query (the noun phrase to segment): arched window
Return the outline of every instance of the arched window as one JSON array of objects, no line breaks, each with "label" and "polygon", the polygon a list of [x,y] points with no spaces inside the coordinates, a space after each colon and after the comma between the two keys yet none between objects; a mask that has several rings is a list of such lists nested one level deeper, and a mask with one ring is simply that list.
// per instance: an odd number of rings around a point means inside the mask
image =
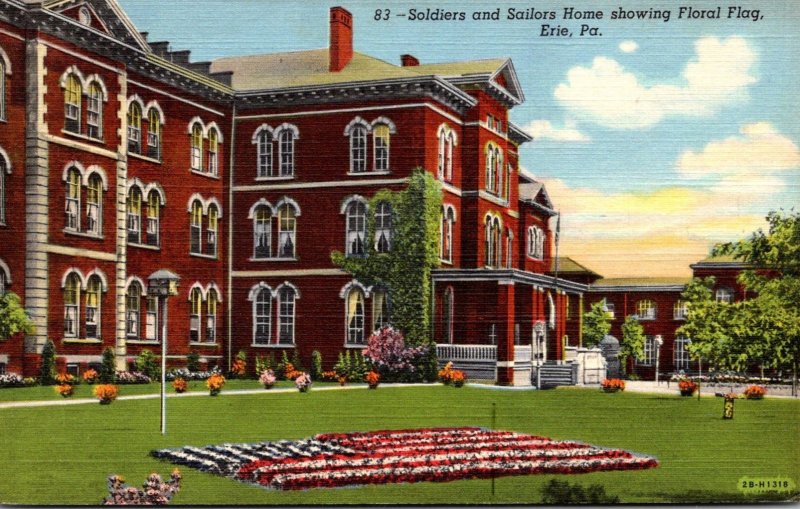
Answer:
[{"label": "arched window", "polygon": [[190,290],[190,317],[189,338],[191,343],[199,343],[201,340],[200,329],[202,305],[202,293],[200,289],[195,287]]},{"label": "arched window", "polygon": [[390,323],[390,302],[389,293],[383,288],[375,290],[372,294],[372,315],[373,319],[372,328],[373,331],[378,330]]},{"label": "arched window", "polygon": [[278,243],[278,257],[283,258],[294,258],[296,245],[296,215],[294,207],[289,204],[283,204],[278,211]]},{"label": "arched window", "polygon": [[679,370],[688,370],[690,366],[690,355],[687,347],[691,343],[690,339],[684,336],[677,336],[674,342],[673,353],[674,369]]},{"label": "arched window", "polygon": [[129,338],[138,339],[140,332],[140,308],[142,293],[142,289],[140,285],[137,281],[132,281],[128,287],[126,298],[126,336]]},{"label": "arched window", "polygon": [[148,134],[147,138],[148,144],[147,156],[151,158],[160,160],[161,156],[161,128],[162,120],[159,112],[156,108],[151,107],[148,114]]},{"label": "arched window", "polygon": [[86,320],[85,324],[86,336],[89,339],[96,339],[100,338],[100,322],[101,312],[100,308],[101,302],[101,281],[98,275],[93,275],[88,278],[86,296]]},{"label": "arched window", "polygon": [[272,294],[269,288],[262,288],[257,294],[253,302],[254,332],[253,343],[257,345],[264,345],[269,344],[271,332]]},{"label": "arched window", "polygon": [[294,344],[295,324],[295,301],[297,297],[296,292],[291,286],[283,286],[278,293],[278,344]]},{"label": "arched window", "polygon": [[494,256],[493,231],[492,220],[492,216],[486,216],[485,220],[484,231],[485,240],[484,241],[484,251],[485,265],[490,267]]},{"label": "arched window", "polygon": [[495,148],[494,162],[495,166],[494,171],[494,176],[496,180],[493,187],[494,194],[500,194],[503,188],[504,188],[503,183],[504,170],[503,167],[503,155],[502,150],[498,147]]},{"label": "arched window", "polygon": [[677,300],[673,306],[673,318],[676,320],[685,320],[688,315],[688,302],[683,300]]},{"label": "arched window", "polygon": [[[4,225],[6,221],[6,182],[7,164],[5,158],[0,155],[0,225]],[[0,79],[2,79],[3,75],[0,75]]]},{"label": "arched window", "polygon": [[266,205],[262,205],[256,208],[254,215],[254,259],[260,259],[269,258],[271,255],[271,210]]},{"label": "arched window", "polygon": [[190,153],[191,157],[191,169],[197,171],[201,171],[202,169],[203,134],[203,129],[200,123],[195,123],[191,129],[191,137],[190,141],[191,145]]},{"label": "arched window", "polygon": [[1,297],[6,294],[6,289],[8,284],[7,280],[7,276],[5,272],[1,267],[0,269],[0,297]]},{"label": "arched window", "polygon": [[730,288],[724,287],[722,288],[718,288],[715,293],[715,298],[716,302],[721,303],[733,303],[733,290]]},{"label": "arched window", "polygon": [[389,171],[390,141],[390,127],[385,124],[378,124],[373,129],[374,168],[375,172],[385,172]]},{"label": "arched window", "polygon": [[351,170],[352,173],[361,173],[366,172],[367,166],[367,160],[366,156],[367,152],[367,131],[366,127],[358,125],[353,128],[350,133]]},{"label": "arched window", "polygon": [[87,107],[87,133],[90,138],[98,139],[102,139],[102,126],[103,120],[102,116],[103,94],[101,87],[97,82],[93,82],[89,88]]},{"label": "arched window", "polygon": [[527,244],[528,246],[527,253],[529,257],[536,259],[544,259],[544,254],[545,234],[542,229],[536,226],[529,226],[528,231],[528,240]]},{"label": "arched window", "polygon": [[129,105],[127,117],[128,125],[127,134],[128,132],[128,151],[137,154],[141,154],[141,132],[142,110],[138,102],[134,101]]},{"label": "arched window", "polygon": [[147,309],[146,322],[145,339],[149,341],[158,341],[158,297],[153,296],[147,298]]},{"label": "arched window", "polygon": [[[7,68],[4,59],[0,55],[0,119],[5,120],[6,118],[6,78]],[[2,52],[1,48],[0,52]]]},{"label": "arched window", "polygon": [[208,290],[207,301],[206,330],[205,341],[209,343],[216,343],[217,310],[218,306],[218,296],[216,290],[212,288]]},{"label": "arched window", "polygon": [[262,129],[257,136],[258,178],[274,177],[273,162],[272,133],[266,129]]},{"label": "arched window", "polygon": [[280,131],[279,140],[280,175],[280,176],[285,177],[294,176],[294,132],[290,129],[284,129]]},{"label": "arched window", "polygon": [[64,335],[68,338],[77,338],[79,333],[79,323],[78,319],[81,288],[81,281],[79,276],[73,272],[67,276],[64,287]]},{"label": "arched window", "polygon": [[147,244],[155,247],[159,246],[160,230],[160,196],[158,192],[152,189],[148,197],[147,228]]},{"label": "arched window", "polygon": [[219,135],[216,129],[211,129],[208,134],[208,173],[214,176],[218,176],[219,172],[218,156],[219,148]]},{"label": "arched window", "polygon": [[141,244],[141,221],[142,195],[140,189],[134,185],[129,192],[127,203],[127,220],[128,242],[135,244]]},{"label": "arched window", "polygon": [[375,215],[375,251],[379,253],[387,253],[391,251],[392,241],[392,208],[390,204],[383,201],[377,204]]},{"label": "arched window", "polygon": [[637,318],[640,320],[654,320],[656,317],[656,306],[653,301],[648,299],[644,299],[637,302]]},{"label": "arched window", "polygon": [[438,132],[438,163],[437,167],[438,169],[437,173],[440,180],[446,180],[446,150],[447,132],[443,125]]},{"label": "arched window", "polygon": [[365,249],[366,227],[366,215],[367,211],[366,206],[362,201],[352,201],[348,206],[346,211],[347,233],[347,256],[364,256],[366,253]]},{"label": "arched window", "polygon": [[512,229],[507,229],[506,236],[506,268],[510,270],[513,266],[513,241],[514,237]]},{"label": "arched window", "polygon": [[202,254],[202,224],[203,210],[201,202],[199,200],[195,200],[192,204],[191,211],[190,236],[190,253],[197,254]]},{"label": "arched window", "polygon": [[487,191],[491,192],[495,191],[494,187],[495,183],[495,151],[493,145],[489,144],[487,148],[485,156],[486,156],[486,166],[485,177],[486,181],[485,186]]},{"label": "arched window", "polygon": [[81,106],[82,88],[80,80],[74,74],[70,74],[67,78],[64,94],[65,114],[65,130],[74,133],[80,133],[81,125]]},{"label": "arched window", "polygon": [[354,345],[363,345],[365,341],[365,297],[363,291],[358,287],[354,287],[349,290],[346,301],[347,309],[346,308],[347,330],[347,343]]},{"label": "arched window", "polygon": [[87,232],[98,236],[102,234],[102,203],[103,185],[101,177],[97,174],[93,174],[89,177],[87,193],[87,208],[86,212],[87,218]]},{"label": "arched window", "polygon": [[503,192],[503,197],[507,200],[511,199],[510,189],[511,191],[511,177],[513,170],[509,163],[506,167],[506,173],[505,184]]},{"label": "arched window", "polygon": [[444,206],[442,211],[440,229],[440,259],[445,262],[452,263],[453,241],[453,228],[455,220],[455,209],[451,206]]},{"label": "arched window", "polygon": [[75,167],[68,170],[67,179],[66,208],[65,206],[66,224],[66,229],[74,231],[79,231],[80,225],[81,175]]},{"label": "arched window", "polygon": [[456,137],[455,132],[451,131],[447,136],[446,146],[445,161],[445,180],[449,182],[453,180],[453,159],[454,147],[456,143]]},{"label": "arched window", "polygon": [[492,233],[494,248],[494,258],[492,264],[496,268],[501,268],[502,252],[502,229],[499,218],[494,218],[492,226]]},{"label": "arched window", "polygon": [[446,343],[451,344],[453,343],[453,325],[454,303],[454,292],[452,287],[447,287],[444,292],[442,304],[443,310],[443,323],[444,339]]},{"label": "arched window", "polygon": [[212,204],[208,207],[207,233],[206,254],[210,256],[217,256],[218,225],[219,212],[216,206]]}]

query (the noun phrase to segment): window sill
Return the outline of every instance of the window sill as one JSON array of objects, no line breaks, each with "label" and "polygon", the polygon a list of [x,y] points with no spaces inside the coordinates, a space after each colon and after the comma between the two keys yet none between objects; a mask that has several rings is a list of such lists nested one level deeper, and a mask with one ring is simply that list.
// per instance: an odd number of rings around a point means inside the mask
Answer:
[{"label": "window sill", "polygon": [[299,260],[299,259],[295,257],[290,258],[282,257],[284,258],[271,257],[269,258],[250,258],[249,261],[254,262],[295,262]]},{"label": "window sill", "polygon": [[67,229],[63,229],[63,233],[67,235],[98,240],[104,240],[104,236],[75,230]]},{"label": "window sill", "polygon": [[146,244],[136,243],[130,242],[127,244],[129,247],[133,247],[154,251],[160,251],[160,246],[154,246]]},{"label": "window sill", "polygon": [[252,343],[250,346],[254,348],[278,349],[285,348],[294,348],[297,346],[293,343],[277,344],[260,344]]},{"label": "window sill", "polygon": [[128,155],[136,159],[139,159],[148,162],[158,164],[162,164],[162,161],[159,159],[152,158],[148,156],[133,152],[128,152]]},{"label": "window sill", "polygon": [[217,255],[210,255],[199,253],[195,253],[189,252],[190,256],[198,258],[201,258],[211,260],[216,260],[218,259]]},{"label": "window sill", "polygon": [[367,343],[363,343],[365,344],[346,344],[345,343],[344,348],[351,349],[364,349],[368,347]]},{"label": "window sill", "polygon": [[160,345],[161,343],[160,341],[152,340],[127,339],[126,339],[126,343],[128,344],[135,345]]},{"label": "window sill", "polygon": [[657,319],[654,317],[641,317],[635,316],[634,318],[639,321],[654,321]]},{"label": "window sill", "polygon": [[218,347],[219,345],[218,343],[214,342],[215,343],[199,342],[191,342],[190,341],[189,346],[204,347]]},{"label": "window sill", "polygon": [[101,138],[96,138],[90,137],[81,133],[78,133],[64,129],[60,132],[65,135],[94,143],[100,145],[105,145],[105,141]]},{"label": "window sill", "polygon": [[195,169],[190,169],[191,173],[196,175],[201,176],[215,180],[221,180],[221,177],[218,175],[214,175],[210,173]]},{"label": "window sill", "polygon": [[685,321],[688,319],[685,317],[674,317],[673,320],[676,321]]},{"label": "window sill", "polygon": [[440,259],[440,263],[443,265],[453,266],[453,264],[452,260],[448,260]]},{"label": "window sill", "polygon": [[280,181],[285,181],[294,180],[296,176],[292,175],[289,175],[291,176],[279,176],[269,177],[271,176],[263,177],[257,177],[256,176],[255,181],[259,182]]},{"label": "window sill", "polygon": [[362,176],[366,177],[371,176],[380,176],[391,175],[392,171],[375,171],[355,172],[351,172],[353,171],[347,173],[348,176],[355,176],[357,177]]},{"label": "window sill", "polygon": [[541,258],[534,257],[528,254],[526,257],[527,259],[538,262],[542,262],[544,260]]},{"label": "window sill", "polygon": [[61,343],[74,344],[102,344],[102,340],[98,339],[72,339],[64,338]]}]

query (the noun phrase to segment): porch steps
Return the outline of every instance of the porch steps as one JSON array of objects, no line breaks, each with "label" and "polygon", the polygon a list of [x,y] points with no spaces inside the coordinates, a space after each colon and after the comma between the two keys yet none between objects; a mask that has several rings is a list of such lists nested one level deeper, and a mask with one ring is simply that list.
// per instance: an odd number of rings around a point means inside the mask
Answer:
[{"label": "porch steps", "polygon": [[553,364],[547,363],[538,367],[539,373],[534,370],[532,383],[536,385],[538,381],[540,388],[553,388],[559,386],[569,386],[577,384],[577,364],[570,363],[564,364]]}]

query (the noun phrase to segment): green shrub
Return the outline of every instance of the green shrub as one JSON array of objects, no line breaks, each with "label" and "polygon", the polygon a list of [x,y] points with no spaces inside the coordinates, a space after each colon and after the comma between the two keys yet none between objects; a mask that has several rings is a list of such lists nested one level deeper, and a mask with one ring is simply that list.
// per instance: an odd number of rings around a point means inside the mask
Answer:
[{"label": "green shrub", "polygon": [[145,348],[137,357],[135,361],[137,371],[142,372],[153,380],[159,379],[161,375],[159,363],[155,355],[149,350]]},{"label": "green shrub", "polygon": [[312,380],[317,381],[322,379],[322,374],[323,370],[322,367],[323,363],[322,354],[317,350],[313,350],[311,357],[311,373]]},{"label": "green shrub", "polygon": [[256,373],[258,376],[266,370],[272,370],[274,371],[276,367],[275,362],[274,354],[271,352],[266,356],[257,355],[255,359]]},{"label": "green shrub", "polygon": [[200,370],[199,362],[200,356],[198,352],[192,351],[187,356],[187,367],[188,371],[193,372],[199,372]]},{"label": "green shrub", "polygon": [[54,385],[56,381],[56,365],[55,361],[56,357],[55,345],[52,341],[48,341],[42,349],[39,380],[40,385]]},{"label": "green shrub", "polygon": [[305,371],[302,364],[298,350],[294,349],[293,352],[291,360],[292,365],[294,366],[295,370],[300,371]]},{"label": "green shrub", "polygon": [[277,365],[275,369],[275,376],[279,379],[283,379],[285,376],[287,370],[286,369],[287,365],[290,363],[287,351],[283,350],[281,353],[281,360]]},{"label": "green shrub", "polygon": [[571,484],[568,482],[554,479],[542,488],[542,504],[553,505],[566,505],[583,504],[600,505],[619,504],[619,497],[615,496],[607,495],[603,486],[598,484],[594,484],[585,489],[579,484]]},{"label": "green shrub", "polygon": [[102,355],[102,362],[100,368],[99,377],[101,384],[113,384],[116,380],[116,362],[114,350],[109,347],[104,349]]}]

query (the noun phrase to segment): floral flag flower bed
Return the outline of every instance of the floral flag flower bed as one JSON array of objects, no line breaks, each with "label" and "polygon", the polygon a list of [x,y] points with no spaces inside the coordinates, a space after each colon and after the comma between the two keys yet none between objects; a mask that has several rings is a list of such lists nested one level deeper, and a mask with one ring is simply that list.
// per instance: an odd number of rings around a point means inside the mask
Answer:
[{"label": "floral flag flower bed", "polygon": [[222,476],[279,490],[299,490],[311,488],[426,481],[442,482],[462,479],[549,473],[585,473],[599,471],[655,468],[659,463],[653,458],[634,454],[618,449],[607,449],[572,441],[555,441],[544,437],[478,428],[440,428],[337,434],[321,434],[306,440],[269,442],[158,450],[151,453],[155,457]]}]

